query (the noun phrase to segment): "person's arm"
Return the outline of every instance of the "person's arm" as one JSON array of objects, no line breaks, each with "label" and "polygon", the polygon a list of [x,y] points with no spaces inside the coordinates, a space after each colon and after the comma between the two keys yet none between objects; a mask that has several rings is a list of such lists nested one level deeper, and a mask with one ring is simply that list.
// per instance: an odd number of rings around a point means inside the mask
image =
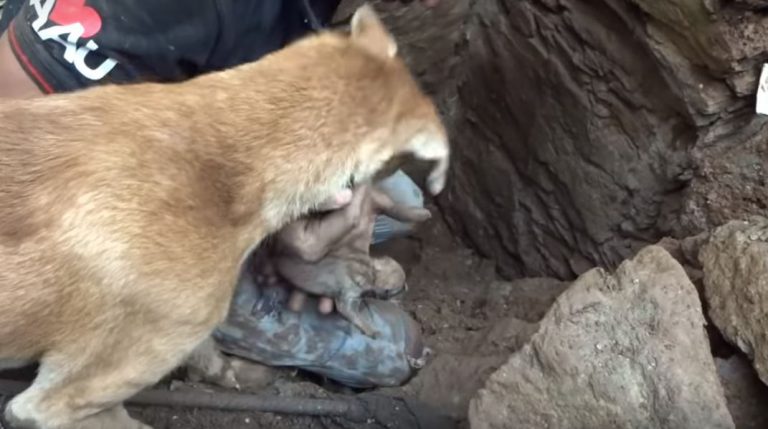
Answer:
[{"label": "person's arm", "polygon": [[[293,257],[306,261],[313,262],[323,259],[331,252],[338,249],[346,249],[347,252],[368,254],[373,237],[373,230],[377,215],[385,215],[402,222],[416,223],[425,221],[431,217],[430,211],[422,207],[410,207],[397,203],[383,191],[370,186],[363,186],[355,189],[348,204],[320,218],[304,218],[293,222],[276,235],[277,246],[276,251],[284,256]],[[301,289],[294,289],[289,300],[289,308],[294,311],[300,311],[306,299],[306,295]],[[331,313],[334,308],[334,301],[326,296],[319,299],[319,309],[321,313]]]},{"label": "person's arm", "polygon": [[0,39],[0,98],[6,98],[17,99],[38,97],[44,94],[25,72],[15,57],[11,50],[9,34],[5,32]]},{"label": "person's arm", "polygon": [[0,39],[0,97],[19,98],[74,91],[97,85],[115,83],[120,84],[144,81],[179,81],[210,70],[208,60],[216,46],[221,27],[221,20],[214,0],[191,0],[181,3],[171,0],[118,1],[110,0],[90,0],[87,4],[60,0],[30,1],[26,0]]}]

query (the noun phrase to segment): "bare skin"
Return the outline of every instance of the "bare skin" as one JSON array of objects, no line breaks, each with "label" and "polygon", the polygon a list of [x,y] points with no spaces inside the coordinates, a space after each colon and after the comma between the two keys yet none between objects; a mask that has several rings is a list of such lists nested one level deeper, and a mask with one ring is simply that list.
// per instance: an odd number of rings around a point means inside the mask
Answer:
[{"label": "bare skin", "polygon": [[[351,190],[345,190],[319,208],[322,212],[330,212],[323,216],[300,219],[288,225],[280,236],[280,240],[284,251],[296,258],[305,260],[309,262],[316,262],[332,250],[341,237],[350,231],[354,225],[360,222],[359,216],[360,211],[349,205],[353,195]],[[292,291],[289,303],[290,308],[294,311],[300,311],[303,307],[306,297],[304,291],[297,289]],[[324,296],[318,300],[318,308],[321,313],[328,314],[334,311],[334,302],[332,298]]]},{"label": "bare skin", "polygon": [[[361,314],[362,298],[368,296],[385,300],[402,290],[405,285],[405,273],[397,262],[390,258],[371,258],[369,253],[375,219],[378,214],[383,214],[399,221],[412,223],[425,221],[431,217],[429,210],[418,207],[408,207],[396,204],[384,193],[368,185],[357,188],[349,205],[342,210],[336,211],[322,219],[326,242],[332,244],[324,254],[311,255],[315,258],[298,257],[293,245],[297,234],[318,227],[317,220],[310,218],[305,218],[288,226],[278,234],[278,246],[275,264],[278,273],[292,284],[303,291],[333,299],[337,310],[367,335],[376,337],[376,331]],[[294,308],[301,308],[301,303],[292,303]],[[329,232],[336,232],[336,237],[332,236]]]},{"label": "bare skin", "polygon": [[38,97],[44,95],[24,71],[11,50],[8,34],[7,32],[0,37],[0,76],[3,76],[0,80],[0,97],[4,98],[21,99]]}]

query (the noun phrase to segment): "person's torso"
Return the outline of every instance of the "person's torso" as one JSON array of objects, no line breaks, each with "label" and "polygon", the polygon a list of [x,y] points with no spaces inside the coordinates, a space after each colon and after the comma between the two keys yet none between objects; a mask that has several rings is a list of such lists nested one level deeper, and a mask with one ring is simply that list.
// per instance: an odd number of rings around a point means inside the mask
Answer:
[{"label": "person's torso", "polygon": [[[70,71],[81,87],[107,82],[123,83],[137,81],[172,81],[186,79],[205,72],[227,68],[262,57],[310,31],[313,17],[325,25],[331,18],[340,0],[135,0],[127,1],[105,0],[23,0],[30,2],[23,5],[13,26],[28,25],[20,38],[24,43],[24,50],[33,50],[40,57],[46,55],[65,70]],[[9,0],[5,13],[14,13],[17,1]]]}]

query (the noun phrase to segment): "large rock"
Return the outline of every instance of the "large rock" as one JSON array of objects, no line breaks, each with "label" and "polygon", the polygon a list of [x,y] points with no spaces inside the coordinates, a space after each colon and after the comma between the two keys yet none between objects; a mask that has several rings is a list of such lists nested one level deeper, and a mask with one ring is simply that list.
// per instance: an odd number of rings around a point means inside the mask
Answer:
[{"label": "large rock", "polygon": [[703,266],[705,295],[709,308],[709,316],[727,340],[736,345],[752,359],[758,374],[763,381],[768,384],[768,218],[754,217],[749,222],[741,221],[732,221],[714,231],[709,242],[702,247],[699,257]]},{"label": "large rock", "polygon": [[[453,229],[485,256],[493,257],[508,277],[544,276],[570,279],[595,265],[613,267],[638,249],[667,235],[690,236],[734,218],[762,212],[768,204],[768,141],[765,118],[754,115],[754,95],[768,32],[768,15],[764,13],[766,1],[670,0],[444,0],[435,11],[427,11],[416,2],[410,7],[375,2],[398,37],[402,51],[427,90],[436,97],[450,127],[455,155],[448,191],[438,200]],[[348,0],[345,11],[362,0]]]},{"label": "large rock", "polygon": [[714,429],[735,427],[728,412],[704,330],[704,319],[697,293],[680,265],[660,246],[648,246],[630,261],[622,263],[614,275],[597,268],[579,277],[567,291],[562,294],[542,321],[540,330],[526,346],[490,377],[485,386],[472,401],[469,412],[472,429],[533,428],[563,429],[624,428]]}]

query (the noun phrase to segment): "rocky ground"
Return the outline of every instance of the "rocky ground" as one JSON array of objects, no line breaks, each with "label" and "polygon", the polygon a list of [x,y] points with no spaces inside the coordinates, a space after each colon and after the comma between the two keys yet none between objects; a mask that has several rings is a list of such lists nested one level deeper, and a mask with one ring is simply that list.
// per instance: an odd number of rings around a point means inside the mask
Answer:
[{"label": "rocky ground", "polygon": [[[747,222],[733,222],[708,234],[686,241],[666,240],[659,245],[650,245],[612,271],[593,268],[571,283],[545,278],[530,278],[509,282],[499,279],[492,264],[458,244],[439,221],[431,222],[415,238],[394,241],[381,250],[406,262],[410,288],[402,303],[422,324],[428,345],[436,351],[432,361],[412,380],[401,388],[381,390],[377,393],[417,398],[450,418],[460,427],[476,429],[527,428],[729,428],[748,429],[768,426],[768,388],[759,377],[765,366],[764,314],[758,314],[766,288],[762,271],[768,258],[768,219],[754,218]],[[134,410],[136,415],[160,428],[357,428],[362,424],[333,418],[311,418],[252,413],[235,413],[147,408]],[[281,371],[264,391],[283,396],[326,397],[332,394],[356,395],[302,374]],[[418,428],[410,424],[387,426],[371,421],[364,427]]]},{"label": "rocky ground", "polygon": [[[477,429],[526,428],[723,428],[754,429],[768,427],[768,386],[760,380],[766,366],[765,304],[768,252],[768,218],[752,218],[747,221],[731,222],[709,233],[686,240],[669,240],[647,247],[614,270],[592,269],[571,283],[547,278],[529,278],[508,282],[497,277],[493,265],[459,244],[440,221],[429,222],[414,238],[397,240],[378,250],[398,257],[407,268],[409,289],[401,304],[422,324],[427,344],[436,352],[429,364],[405,386],[375,393],[413,398],[449,417],[456,427]],[[249,428],[275,429],[284,428],[445,428],[445,424],[419,427],[409,420],[393,423],[398,407],[379,409],[379,420],[364,423],[336,418],[313,418],[261,413],[234,413],[185,408],[131,407],[131,413],[158,429]],[[350,392],[305,374],[282,370],[269,372],[257,392],[286,397],[354,397],[372,393]],[[215,388],[199,385],[192,388],[211,390]]]}]

